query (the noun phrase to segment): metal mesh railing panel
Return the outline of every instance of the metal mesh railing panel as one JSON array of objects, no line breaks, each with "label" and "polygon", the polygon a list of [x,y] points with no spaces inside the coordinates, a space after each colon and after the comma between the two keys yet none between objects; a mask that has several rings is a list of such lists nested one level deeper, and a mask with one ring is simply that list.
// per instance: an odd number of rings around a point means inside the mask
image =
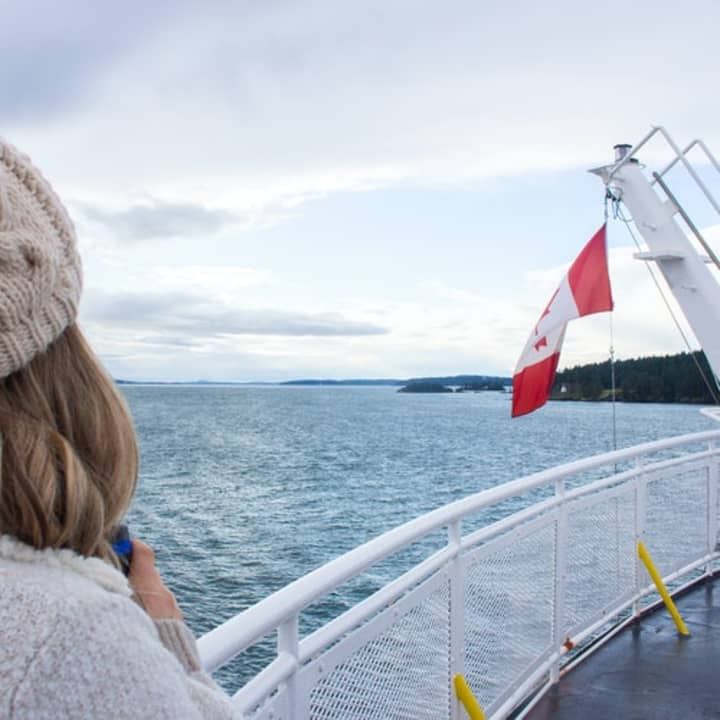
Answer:
[{"label": "metal mesh railing panel", "polygon": [[551,522],[515,542],[485,557],[466,569],[465,604],[465,671],[468,682],[484,708],[488,707],[510,691],[529,668],[549,646],[552,638],[554,566],[555,550],[555,523]]},{"label": "metal mesh railing panel", "polygon": [[715,525],[716,526],[714,542],[714,549],[717,550],[720,546],[720,487],[718,487],[718,468],[716,464],[712,464],[709,469],[711,482],[713,486],[715,498],[715,506],[710,508],[710,512],[714,513]]},{"label": "metal mesh railing panel", "polygon": [[570,633],[589,624],[603,611],[615,606],[634,589],[636,545],[635,540],[635,493],[632,488],[626,491],[598,501],[590,505],[570,504],[567,513],[567,529],[565,587],[564,628]]},{"label": "metal mesh railing panel", "polygon": [[[498,522],[479,534],[472,520],[462,517],[461,556],[454,555],[456,527],[451,525],[451,545],[432,561],[421,583],[416,572],[397,578],[391,602],[389,592],[383,592],[383,609],[376,613],[369,602],[323,633],[322,649],[318,644],[319,635],[301,642],[301,660],[293,677],[284,682],[270,677],[262,689],[263,702],[257,703],[258,687],[249,687],[242,705],[247,717],[268,719],[288,715],[303,720],[424,720],[448,718],[453,705],[452,672],[461,671],[490,717],[515,693],[526,696],[547,676],[565,635],[583,647],[632,612],[631,603],[637,588],[651,584],[637,557],[637,530],[663,577],[698,561],[705,564],[720,513],[716,459],[695,454],[674,465],[672,448],[654,466],[636,459],[617,474],[585,488],[578,478],[551,478],[533,492],[532,502],[550,501],[511,517],[504,500],[482,511],[483,522]],[[688,580],[688,574],[666,582],[671,590]],[[657,597],[653,592],[639,603],[645,607]],[[352,632],[340,630],[348,620],[355,624]],[[462,650],[462,657],[455,658],[450,652]],[[604,477],[599,470],[589,481]]]},{"label": "metal mesh railing panel", "polygon": [[[450,700],[449,693],[449,587],[445,582],[441,587],[397,619],[391,627],[364,645],[318,680],[311,692],[309,717],[313,720],[433,720],[449,717]],[[384,612],[395,612],[391,607]]]},{"label": "metal mesh railing panel", "polygon": [[650,480],[647,485],[644,542],[659,572],[664,576],[702,556],[707,546],[708,519],[707,504],[707,490],[708,468],[701,467]]}]

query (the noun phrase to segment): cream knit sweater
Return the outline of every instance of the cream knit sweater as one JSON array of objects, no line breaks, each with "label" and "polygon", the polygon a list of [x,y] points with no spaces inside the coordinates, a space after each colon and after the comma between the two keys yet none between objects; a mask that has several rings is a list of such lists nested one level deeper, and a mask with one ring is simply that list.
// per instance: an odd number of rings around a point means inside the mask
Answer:
[{"label": "cream knit sweater", "polygon": [[154,622],[130,598],[131,591],[124,576],[100,559],[82,557],[68,550],[36,550],[8,536],[0,536],[0,718],[18,720],[71,719],[169,719],[232,718],[230,699],[200,667],[194,639],[184,623],[172,620]]}]

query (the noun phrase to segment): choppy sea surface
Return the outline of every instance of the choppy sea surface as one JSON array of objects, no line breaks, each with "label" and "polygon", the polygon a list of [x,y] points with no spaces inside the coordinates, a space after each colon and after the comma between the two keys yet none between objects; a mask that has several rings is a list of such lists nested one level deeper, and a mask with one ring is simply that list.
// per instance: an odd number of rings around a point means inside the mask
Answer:
[{"label": "choppy sea surface", "polygon": [[[556,464],[612,449],[612,408],[608,403],[550,403],[538,413],[511,421],[509,396],[494,392],[426,395],[400,394],[392,387],[184,386],[123,386],[141,443],[140,482],[128,520],[133,533],[153,545],[161,572],[177,596],[189,625],[198,636],[321,564],[395,526],[456,499]],[[715,427],[694,405],[617,404],[617,447]],[[267,650],[263,649],[219,678],[233,690],[267,660]],[[308,630],[324,620],[322,607],[304,626]]]}]

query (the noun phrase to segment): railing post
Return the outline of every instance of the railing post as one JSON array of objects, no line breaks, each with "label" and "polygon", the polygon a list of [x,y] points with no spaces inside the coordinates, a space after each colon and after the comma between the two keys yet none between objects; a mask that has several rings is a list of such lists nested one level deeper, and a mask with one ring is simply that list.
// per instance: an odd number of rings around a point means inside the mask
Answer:
[{"label": "railing post", "polygon": [[455,520],[448,527],[448,545],[456,551],[450,563],[450,660],[449,684],[451,719],[460,720],[461,716],[461,705],[454,690],[453,679],[459,674],[464,675],[464,627],[465,605],[465,584],[460,554],[461,538],[461,520]]},{"label": "railing post", "polygon": [[299,660],[299,632],[298,615],[295,614],[278,627],[277,636],[277,644],[278,656],[282,653],[291,655],[295,661],[295,668],[293,674],[286,680],[286,710],[282,720],[299,720],[304,717],[298,696],[297,687],[297,672]]},{"label": "railing post", "polygon": [[[634,547],[637,547],[637,543],[643,541],[644,537],[646,522],[647,500],[647,480],[644,473],[640,472],[635,481],[635,538]],[[641,612],[640,595],[642,588],[643,569],[641,563],[642,562],[637,553],[634,553],[635,557],[634,565],[635,585],[635,591],[636,599],[633,604],[633,618],[639,618]],[[635,464],[637,468],[642,468],[642,460],[638,459]]]},{"label": "railing post", "polygon": [[554,650],[557,654],[557,658],[553,663],[550,673],[550,681],[555,683],[559,680],[560,660],[565,639],[565,628],[564,624],[565,608],[566,582],[567,552],[567,509],[565,503],[565,479],[556,479],[555,484],[555,495],[560,501],[556,525],[555,563],[554,602],[553,633]]},{"label": "railing post", "polygon": [[[707,487],[707,529],[708,533],[707,542],[707,554],[714,554],[717,543],[718,523],[718,486],[720,483],[720,463],[716,458],[712,458],[708,466]],[[713,562],[709,561],[705,569],[706,575],[712,575]],[[710,450],[716,450],[716,445],[715,441],[710,441]]]}]

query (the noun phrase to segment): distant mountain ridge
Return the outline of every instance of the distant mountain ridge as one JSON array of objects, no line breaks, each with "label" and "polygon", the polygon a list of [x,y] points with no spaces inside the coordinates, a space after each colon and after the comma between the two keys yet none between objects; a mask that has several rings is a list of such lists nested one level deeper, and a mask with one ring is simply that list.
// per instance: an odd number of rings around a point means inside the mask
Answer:
[{"label": "distant mountain ridge", "polygon": [[[692,354],[684,353],[616,361],[616,399],[634,402],[662,402],[713,403],[714,399],[697,370],[696,361],[712,384],[713,376],[703,352],[697,351]],[[139,381],[116,379],[118,385],[205,386],[359,386],[386,386],[410,388],[409,392],[435,391],[443,392],[441,386],[467,390],[505,389],[512,386],[512,378],[508,376],[476,375],[463,374],[450,376],[433,376],[404,379],[394,378],[369,378],[333,379],[313,378],[271,382],[263,381],[242,382],[197,380],[193,381]],[[609,400],[611,396],[609,361],[568,368],[557,373],[551,396],[552,400]]]},{"label": "distant mountain ridge", "polygon": [[431,384],[460,387],[469,386],[496,385],[511,385],[513,379],[509,377],[482,375],[456,375],[452,376],[423,377],[404,379],[355,379],[339,380],[307,379],[295,380],[278,383],[280,385],[296,385],[300,386],[307,385],[327,385],[384,386],[408,386],[416,384]]},{"label": "distant mountain ridge", "polygon": [[404,379],[374,378],[359,378],[338,380],[332,379],[302,379],[274,382],[250,381],[244,382],[199,380],[191,381],[139,381],[120,379],[114,381],[120,385],[189,385],[212,386],[245,386],[252,385],[275,386],[404,386],[416,383],[432,383],[462,387],[467,386],[494,384],[510,385],[512,381],[510,377],[483,375],[454,375],[456,376],[426,377]]}]

